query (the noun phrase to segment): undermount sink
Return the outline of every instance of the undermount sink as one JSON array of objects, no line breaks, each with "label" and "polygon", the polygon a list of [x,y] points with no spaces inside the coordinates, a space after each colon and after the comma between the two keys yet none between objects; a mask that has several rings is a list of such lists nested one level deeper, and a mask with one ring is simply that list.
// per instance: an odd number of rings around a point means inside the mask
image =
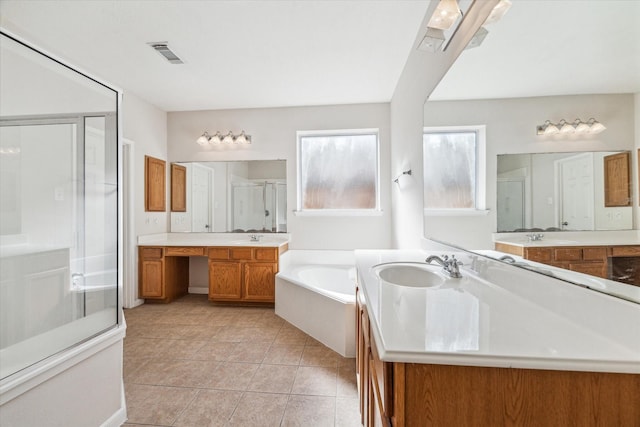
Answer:
[{"label": "undermount sink", "polygon": [[372,267],[374,274],[379,278],[391,284],[410,287],[435,287],[443,284],[446,279],[439,273],[436,270],[442,267],[419,263],[403,262],[393,262],[380,264]]}]

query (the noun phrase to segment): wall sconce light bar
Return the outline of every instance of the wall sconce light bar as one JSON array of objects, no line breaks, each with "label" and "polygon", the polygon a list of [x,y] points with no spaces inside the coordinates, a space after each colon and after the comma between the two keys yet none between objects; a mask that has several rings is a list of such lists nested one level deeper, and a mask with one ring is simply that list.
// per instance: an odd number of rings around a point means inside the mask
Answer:
[{"label": "wall sconce light bar", "polygon": [[223,135],[218,130],[214,135],[210,135],[206,130],[196,141],[198,144],[204,146],[208,145],[227,144],[251,144],[252,137],[246,134],[244,130],[239,134],[234,134],[230,131]]},{"label": "wall sconce light bar", "polygon": [[563,119],[559,122],[554,124],[548,120],[543,124],[536,127],[536,135],[548,135],[561,134],[565,135],[572,134],[597,134],[605,130],[607,128],[594,118],[590,118],[588,121],[584,122],[579,119],[577,119],[570,123]]},{"label": "wall sconce light bar", "polygon": [[[459,18],[464,15],[458,4],[458,0],[440,0],[427,26],[427,30],[423,39],[416,49],[435,53],[440,50],[446,50],[449,43],[456,33],[457,27],[463,21]],[[492,24],[498,21],[504,16],[511,6],[511,0],[501,0],[494,8],[465,49],[473,48],[481,45],[488,33],[488,31],[484,26]],[[472,4],[473,0],[466,3]],[[463,4],[463,8],[468,7]],[[469,9],[465,9],[465,13]]]}]

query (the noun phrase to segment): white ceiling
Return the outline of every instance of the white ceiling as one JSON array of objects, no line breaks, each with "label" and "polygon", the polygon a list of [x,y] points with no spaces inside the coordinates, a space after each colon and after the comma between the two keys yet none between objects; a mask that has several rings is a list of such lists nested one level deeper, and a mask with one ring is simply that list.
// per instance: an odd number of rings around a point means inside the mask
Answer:
[{"label": "white ceiling", "polygon": [[[4,28],[109,83],[131,92],[166,111],[385,102],[390,100],[428,6],[429,0],[391,1],[318,1],[306,0],[286,1],[98,0],[53,1],[45,0],[0,0],[0,23]],[[165,40],[185,64],[172,65],[146,44]]]},{"label": "white ceiling", "polygon": [[430,100],[504,98],[555,95],[612,93],[640,93],[640,0],[512,0],[512,6],[502,20],[487,27],[489,33],[480,47],[464,51],[432,94]]},{"label": "white ceiling", "polygon": [[[0,0],[0,24],[8,30],[105,81],[131,92],[166,111],[386,102],[390,100],[430,0],[323,0],[256,1],[186,0]],[[587,93],[640,93],[640,0],[512,0],[513,4],[504,19],[486,28],[491,31],[481,46],[464,52],[429,99],[474,99]],[[146,44],[166,40],[170,46],[186,63],[172,66]]]}]

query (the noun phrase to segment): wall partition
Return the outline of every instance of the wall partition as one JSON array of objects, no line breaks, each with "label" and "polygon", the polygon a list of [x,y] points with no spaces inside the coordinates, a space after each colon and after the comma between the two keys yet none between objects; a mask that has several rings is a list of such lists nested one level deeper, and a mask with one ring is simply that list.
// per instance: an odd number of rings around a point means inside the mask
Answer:
[{"label": "wall partition", "polygon": [[118,92],[44,55],[2,32],[0,42],[0,166],[0,377],[5,380],[46,359],[119,325],[118,280],[118,225],[117,122]]}]

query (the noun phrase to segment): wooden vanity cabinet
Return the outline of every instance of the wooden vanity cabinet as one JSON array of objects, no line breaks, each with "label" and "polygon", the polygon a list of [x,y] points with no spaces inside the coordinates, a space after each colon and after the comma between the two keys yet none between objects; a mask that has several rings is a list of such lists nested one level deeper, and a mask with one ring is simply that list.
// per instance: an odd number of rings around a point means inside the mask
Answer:
[{"label": "wooden vanity cabinet", "polygon": [[574,425],[585,426],[605,425],[636,426],[640,417],[640,405],[630,404],[640,400],[640,377],[636,374],[552,370],[389,362],[382,361],[378,356],[375,339],[370,330],[366,307],[356,299],[357,345],[356,361],[362,422],[364,427],[390,426],[397,427],[527,425],[546,426]]},{"label": "wooden vanity cabinet", "polygon": [[[640,246],[631,245],[623,246],[588,246],[580,247],[576,246],[546,247],[522,247],[498,242],[494,245],[496,250],[515,255],[521,256],[525,259],[607,279],[615,280],[634,285],[640,286]],[[626,258],[625,264],[634,264],[630,267],[625,267],[623,272],[617,271],[616,264],[623,264],[618,259]]]},{"label": "wooden vanity cabinet", "polygon": [[189,256],[203,255],[204,249],[196,247],[139,247],[139,297],[144,299],[167,303],[179,297],[188,293],[189,275]]},{"label": "wooden vanity cabinet", "polygon": [[278,271],[279,248],[235,247],[221,247],[219,248],[209,248],[209,300],[220,302],[256,302],[275,303],[275,275]]}]

